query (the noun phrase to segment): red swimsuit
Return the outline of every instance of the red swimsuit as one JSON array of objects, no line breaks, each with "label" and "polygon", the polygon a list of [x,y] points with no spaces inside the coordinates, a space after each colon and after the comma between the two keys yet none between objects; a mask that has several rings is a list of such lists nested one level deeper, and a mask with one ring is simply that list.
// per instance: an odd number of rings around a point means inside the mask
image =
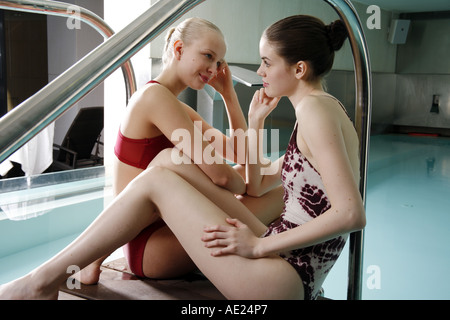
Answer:
[{"label": "red swimsuit", "polygon": [[148,139],[133,139],[123,136],[119,130],[114,152],[119,160],[131,166],[145,170],[149,164],[158,153],[164,149],[173,147],[172,142],[162,135]]},{"label": "red swimsuit", "polygon": [[[123,163],[145,170],[154,157],[161,151],[167,148],[171,148],[174,146],[170,140],[163,135],[146,139],[133,139],[125,137],[119,130],[114,152],[118,159]],[[132,272],[138,276],[145,277],[143,270],[143,257],[146,244],[151,235],[157,230],[164,226],[165,224],[161,219],[159,221],[142,230],[138,236],[123,247],[124,253]],[[151,81],[148,83],[158,83],[157,81]]]}]

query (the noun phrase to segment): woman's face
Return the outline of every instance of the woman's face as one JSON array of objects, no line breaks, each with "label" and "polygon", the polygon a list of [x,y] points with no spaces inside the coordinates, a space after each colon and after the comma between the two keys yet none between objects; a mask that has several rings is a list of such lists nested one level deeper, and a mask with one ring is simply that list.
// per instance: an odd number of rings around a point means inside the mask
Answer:
[{"label": "woman's face", "polygon": [[264,87],[266,94],[270,97],[274,97],[289,96],[290,92],[294,87],[295,81],[293,81],[295,77],[295,66],[288,66],[283,58],[276,53],[275,49],[267,40],[263,35],[260,41],[260,46],[261,64],[257,72],[258,75],[262,77]]},{"label": "woman's face", "polygon": [[223,62],[226,51],[226,46],[223,37],[216,32],[211,30],[212,31],[205,31],[201,36],[190,43],[190,44],[183,47],[183,52],[181,58],[181,69],[182,77],[188,86],[196,90],[200,90],[216,75],[221,64]]}]

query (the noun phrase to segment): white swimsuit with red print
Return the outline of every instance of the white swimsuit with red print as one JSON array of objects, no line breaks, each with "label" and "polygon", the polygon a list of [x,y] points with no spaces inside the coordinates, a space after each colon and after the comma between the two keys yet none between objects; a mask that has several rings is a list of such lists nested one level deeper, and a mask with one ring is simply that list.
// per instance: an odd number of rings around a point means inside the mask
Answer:
[{"label": "white swimsuit with red print", "polygon": [[[285,207],[280,219],[270,225],[264,236],[268,236],[286,231],[301,225],[311,220],[320,215],[329,209],[331,205],[326,194],[322,179],[320,175],[297,147],[296,139],[297,133],[297,124],[296,124],[286,151],[282,168],[281,177],[282,183],[284,190],[284,197]],[[347,237],[339,237],[309,247],[293,250],[279,255],[285,259],[297,270],[303,282],[305,293],[305,299],[316,299],[317,296],[327,275],[338,258],[345,244]]]}]

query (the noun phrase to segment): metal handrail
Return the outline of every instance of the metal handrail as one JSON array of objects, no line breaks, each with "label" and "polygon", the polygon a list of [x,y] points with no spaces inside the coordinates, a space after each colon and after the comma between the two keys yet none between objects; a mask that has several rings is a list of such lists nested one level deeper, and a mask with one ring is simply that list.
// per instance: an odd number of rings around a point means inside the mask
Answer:
[{"label": "metal handrail", "polygon": [[[349,40],[351,45],[353,56],[355,72],[356,95],[355,112],[355,125],[360,142],[360,168],[361,172],[360,185],[360,191],[364,206],[366,202],[366,186],[368,157],[370,134],[370,124],[372,105],[372,94],[371,71],[368,49],[361,22],[352,4],[347,0],[324,0],[332,6],[345,24],[349,34]],[[347,296],[348,300],[360,300],[362,296],[362,278],[364,234],[364,229],[350,234],[349,263],[348,285]]]},{"label": "metal handrail", "polygon": [[[4,1],[0,0],[0,9],[10,10],[24,12],[31,12],[31,13],[65,17],[79,20],[91,26],[97,31],[106,39],[110,37],[115,33],[111,27],[100,17],[91,11],[81,7],[61,2],[41,0],[10,0]],[[135,77],[131,61],[128,61],[123,64],[122,69],[126,88],[127,102],[131,97],[131,96],[137,89]],[[75,7],[77,8],[77,12],[71,10]]]},{"label": "metal handrail", "polygon": [[[0,163],[4,160],[14,151],[54,120],[74,103],[91,90],[122,64],[182,15],[205,0],[161,0],[129,25],[106,41],[101,45],[47,86],[5,116],[0,119]],[[356,89],[355,124],[360,141],[361,175],[360,191],[365,205],[368,150],[372,102],[370,61],[366,42],[361,23],[355,10],[349,0],[323,0],[333,7],[345,24],[348,31],[354,60]],[[348,299],[361,299],[362,285],[363,231],[350,234],[350,255],[349,268]]]},{"label": "metal handrail", "polygon": [[15,108],[0,119],[0,162],[4,161],[10,155],[65,112],[68,108],[98,85],[107,77],[165,29],[183,14],[205,0],[160,0],[118,33],[115,34],[38,92]]}]

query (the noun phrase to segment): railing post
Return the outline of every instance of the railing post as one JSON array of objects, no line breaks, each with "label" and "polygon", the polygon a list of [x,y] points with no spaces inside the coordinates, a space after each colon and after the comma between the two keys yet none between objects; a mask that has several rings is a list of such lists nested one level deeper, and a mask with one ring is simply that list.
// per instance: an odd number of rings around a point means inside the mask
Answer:
[{"label": "railing post", "polygon": [[[323,0],[333,7],[345,24],[348,31],[353,56],[355,71],[356,93],[355,116],[355,125],[360,142],[360,165],[361,171],[360,190],[363,202],[365,207],[366,186],[368,155],[370,132],[371,104],[372,104],[371,77],[369,54],[361,22],[352,4],[347,0]],[[362,274],[363,260],[364,230],[351,233],[349,242],[350,248],[349,258],[348,287],[347,298],[350,300],[359,300],[362,296]]]}]

